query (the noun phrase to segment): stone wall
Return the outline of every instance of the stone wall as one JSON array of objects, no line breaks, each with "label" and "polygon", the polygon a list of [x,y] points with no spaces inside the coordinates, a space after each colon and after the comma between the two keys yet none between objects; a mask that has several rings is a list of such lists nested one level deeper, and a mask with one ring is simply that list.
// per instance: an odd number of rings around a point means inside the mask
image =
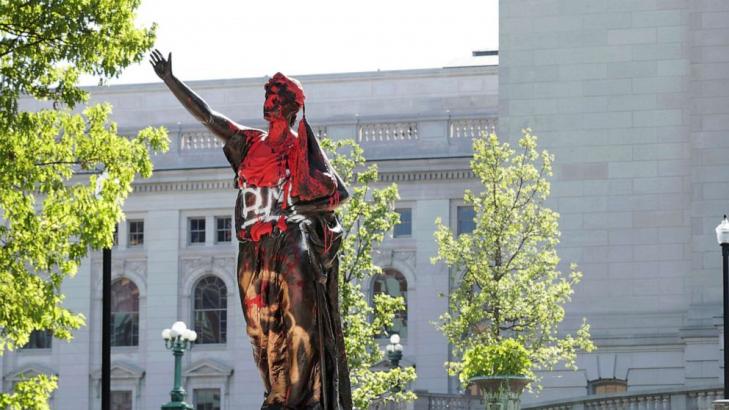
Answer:
[{"label": "stone wall", "polygon": [[581,372],[556,372],[544,375],[545,389],[537,400],[583,395],[588,380],[613,377],[628,380],[629,390],[719,382],[720,357],[716,315],[721,315],[720,253],[712,232],[729,206],[726,159],[729,125],[729,90],[726,79],[729,74],[729,2],[701,0],[505,0],[500,2],[499,132],[513,141],[528,126],[540,137],[540,143],[556,155],[552,205],[561,215],[563,261],[577,261],[585,275],[568,308],[567,331],[586,315],[600,350],[579,360]]},{"label": "stone wall", "polygon": [[[225,345],[197,345],[183,360],[184,384],[189,393],[200,387],[220,388],[224,410],[258,408],[263,399],[261,383],[245,333],[234,269],[236,244],[215,244],[209,231],[205,245],[186,244],[187,217],[207,217],[211,226],[215,216],[232,214],[236,194],[232,184],[233,173],[222,154],[219,143],[189,115],[160,83],[89,89],[94,102],[111,102],[121,131],[130,135],[146,125],[164,125],[170,130],[171,152],[154,157],[156,171],[149,180],[138,180],[124,207],[127,218],[145,220],[145,238],[143,247],[126,247],[127,226],[121,223],[119,231],[120,244],[113,249],[113,277],[125,276],[135,281],[140,291],[139,346],[112,348],[112,389],[132,390],[134,410],[155,409],[168,400],[173,378],[173,357],[165,348],[159,332],[179,319],[191,324],[191,287],[201,275],[212,274],[222,278],[228,288],[228,335]],[[461,68],[305,76],[300,78],[307,93],[307,117],[314,129],[334,138],[360,139],[368,158],[379,165],[383,184],[398,183],[401,199],[397,206],[412,207],[412,236],[387,239],[375,256],[378,265],[400,271],[408,280],[408,337],[402,339],[405,351],[402,365],[416,365],[419,377],[414,388],[444,393],[450,388],[443,364],[448,358],[448,344],[431,323],[447,309],[446,300],[438,295],[448,291],[448,269],[429,262],[436,249],[433,234],[436,216],[454,225],[455,207],[462,202],[463,190],[476,187],[468,168],[471,132],[494,126],[497,95],[496,67]],[[2,356],[0,367],[8,388],[15,372],[36,369],[59,373],[59,390],[53,395],[53,409],[99,409],[101,258],[97,253],[85,261],[78,275],[63,285],[68,307],[87,316],[87,326],[78,331],[72,344],[56,341],[51,349],[28,349]],[[195,82],[190,85],[217,110],[246,125],[262,128],[263,78]],[[31,109],[44,106],[36,101],[23,101],[24,107]],[[405,123],[415,131],[410,134],[398,133]]]}]

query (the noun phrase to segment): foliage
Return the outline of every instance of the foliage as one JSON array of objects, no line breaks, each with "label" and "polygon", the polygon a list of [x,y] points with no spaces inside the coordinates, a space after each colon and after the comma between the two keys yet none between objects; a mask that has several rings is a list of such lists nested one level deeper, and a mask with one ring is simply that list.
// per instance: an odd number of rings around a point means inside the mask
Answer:
[{"label": "foliage", "polygon": [[0,116],[11,117],[17,110],[18,99],[22,94],[64,103],[71,106],[85,100],[87,94],[75,85],[81,73],[110,77],[118,76],[123,68],[142,59],[143,55],[153,44],[155,27],[140,29],[134,26],[135,12],[142,0],[0,0],[0,81],[3,91],[0,95]]},{"label": "foliage", "polygon": [[15,385],[13,393],[7,394],[0,394],[0,408],[6,409],[17,410],[35,409],[36,410],[49,410],[50,408],[47,401],[47,397],[57,388],[57,380],[55,376],[42,375],[38,375],[31,378],[25,379],[20,381]]},{"label": "foliage", "polygon": [[468,384],[469,379],[476,376],[495,376],[512,375],[533,376],[531,372],[532,363],[529,358],[529,352],[517,341],[513,339],[504,339],[496,344],[490,345],[478,345],[468,348],[463,355],[463,369],[459,375],[461,383],[464,385]]},{"label": "foliage", "polygon": [[535,370],[552,369],[559,361],[574,369],[577,349],[589,351],[594,348],[589,336],[589,326],[584,320],[574,335],[558,333],[558,327],[565,315],[563,306],[570,300],[574,287],[580,280],[582,275],[573,263],[567,276],[558,270],[559,258],[555,249],[559,241],[558,214],[543,204],[549,195],[553,156],[546,151],[537,152],[537,139],[526,129],[518,142],[519,152],[499,140],[495,134],[485,135],[474,140],[474,157],[471,163],[472,170],[483,186],[483,191],[476,193],[466,190],[464,197],[466,203],[474,207],[475,231],[456,236],[438,219],[435,236],[439,247],[438,254],[432,261],[444,261],[458,278],[449,298],[449,311],[441,316],[438,325],[453,346],[455,359],[447,364],[452,375],[463,371],[463,354],[478,346],[500,345],[504,339],[513,339],[526,349]]},{"label": "foliage", "polygon": [[374,247],[382,242],[385,236],[400,219],[394,208],[394,204],[398,197],[396,184],[380,188],[373,188],[378,179],[376,165],[364,168],[363,150],[352,140],[326,140],[321,141],[323,148],[332,154],[332,164],[351,190],[350,200],[338,209],[344,231],[340,254],[340,301],[346,350],[353,390],[354,408],[364,409],[386,403],[414,400],[416,396],[405,388],[416,377],[414,368],[402,368],[387,370],[372,370],[374,366],[384,359],[376,338],[392,326],[395,312],[405,309],[403,298],[380,294],[374,296],[373,307],[369,304],[361,286],[363,282],[382,272],[374,263],[372,257]]},{"label": "foliage", "polygon": [[[84,323],[84,317],[62,307],[61,284],[66,277],[73,275],[89,248],[97,249],[111,245],[114,226],[122,217],[122,203],[130,191],[136,173],[147,178],[153,170],[148,150],[165,151],[168,144],[165,129],[145,129],[132,139],[117,135],[117,126],[109,121],[111,109],[107,104],[88,107],[79,114],[70,110],[87,99],[87,93],[77,86],[77,78],[83,73],[105,77],[117,76],[125,66],[140,60],[153,43],[155,28],[139,29],[134,26],[134,13],[139,0],[94,0],[34,1],[0,0],[0,159],[0,210],[2,217],[0,230],[0,353],[22,347],[33,330],[51,330],[55,338],[70,340],[73,331]],[[0,393],[0,408],[44,409],[48,394],[55,388],[55,378],[40,376],[16,384],[13,393]],[[54,108],[31,112],[19,111],[20,98],[50,101]],[[104,170],[106,178],[97,177]]]}]

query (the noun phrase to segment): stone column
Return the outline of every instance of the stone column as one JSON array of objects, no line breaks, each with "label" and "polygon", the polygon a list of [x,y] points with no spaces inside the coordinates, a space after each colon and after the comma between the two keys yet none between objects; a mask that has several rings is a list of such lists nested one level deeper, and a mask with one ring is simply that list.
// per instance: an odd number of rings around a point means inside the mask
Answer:
[{"label": "stone column", "polygon": [[173,380],[174,362],[172,354],[165,347],[161,335],[162,330],[170,327],[173,322],[186,319],[179,316],[178,307],[178,294],[179,212],[175,210],[152,210],[145,215],[145,246],[147,257],[147,302],[146,317],[141,319],[146,321],[145,334],[140,335],[140,343],[146,347],[146,387],[145,408],[158,408],[170,399],[169,393],[172,388]]}]

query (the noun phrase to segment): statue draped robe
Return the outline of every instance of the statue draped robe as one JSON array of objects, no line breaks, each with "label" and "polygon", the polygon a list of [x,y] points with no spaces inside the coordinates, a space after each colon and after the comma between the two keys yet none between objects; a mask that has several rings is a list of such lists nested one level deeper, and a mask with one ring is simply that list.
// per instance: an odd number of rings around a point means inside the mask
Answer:
[{"label": "statue draped robe", "polygon": [[235,212],[236,235],[239,241],[237,274],[241,303],[256,363],[264,383],[266,397],[261,409],[303,409],[348,410],[352,408],[351,393],[338,300],[338,252],[342,237],[342,228],[333,210],[350,196],[344,184],[334,170],[304,118],[300,123],[298,137],[291,137],[280,143],[272,144],[265,132],[253,129],[242,130],[229,139],[222,150],[236,173],[236,183],[239,189]]}]

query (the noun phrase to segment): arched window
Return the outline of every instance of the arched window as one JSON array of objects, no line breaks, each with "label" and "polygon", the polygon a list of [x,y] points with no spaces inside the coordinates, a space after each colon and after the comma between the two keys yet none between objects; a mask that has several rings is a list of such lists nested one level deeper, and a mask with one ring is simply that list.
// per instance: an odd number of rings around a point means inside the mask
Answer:
[{"label": "arched window", "polygon": [[407,337],[407,311],[408,307],[407,296],[407,281],[403,274],[398,271],[391,269],[385,269],[382,274],[375,276],[372,283],[372,292],[373,296],[378,294],[383,293],[396,297],[403,297],[405,304],[405,309],[395,313],[395,315],[392,328],[388,329],[388,333],[397,333],[402,337]]},{"label": "arched window", "polygon": [[137,346],[139,335],[139,291],[137,286],[132,281],[127,278],[121,278],[112,283],[111,312],[111,346]]},{"label": "arched window", "polygon": [[207,276],[198,281],[194,289],[194,298],[193,315],[194,329],[198,335],[197,343],[225,343],[227,330],[227,290],[225,284],[220,278],[213,276]]}]

